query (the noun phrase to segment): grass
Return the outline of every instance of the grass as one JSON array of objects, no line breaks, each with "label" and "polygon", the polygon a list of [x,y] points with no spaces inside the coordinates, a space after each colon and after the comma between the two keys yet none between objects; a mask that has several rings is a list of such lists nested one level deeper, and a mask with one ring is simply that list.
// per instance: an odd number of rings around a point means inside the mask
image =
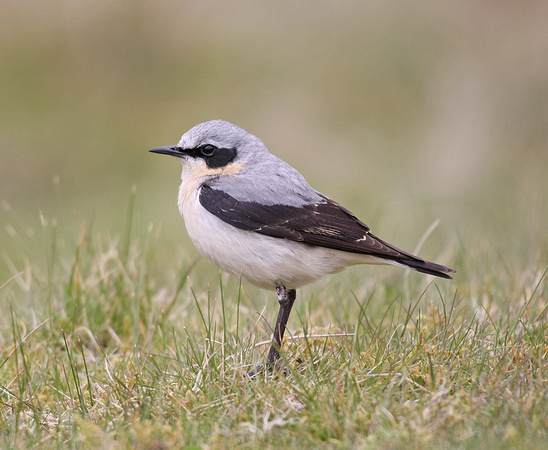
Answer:
[{"label": "grass", "polygon": [[[8,448],[172,448],[294,447],[309,448],[478,448],[543,448],[548,440],[548,293],[545,267],[529,267],[516,274],[514,283],[470,286],[460,275],[451,283],[389,268],[370,269],[386,277],[364,283],[353,279],[353,270],[299,292],[283,350],[288,376],[275,372],[250,381],[245,373],[265,358],[277,307],[274,294],[254,290],[223,274],[217,280],[199,263],[176,267],[156,254],[157,232],[151,228],[144,238],[133,236],[130,224],[121,238],[111,239],[94,231],[92,225],[82,225],[76,239],[60,238],[57,223],[43,219],[44,258],[28,247],[26,259],[5,259],[8,274],[0,283],[0,441]],[[24,243],[24,229],[13,226],[12,238]]]}]

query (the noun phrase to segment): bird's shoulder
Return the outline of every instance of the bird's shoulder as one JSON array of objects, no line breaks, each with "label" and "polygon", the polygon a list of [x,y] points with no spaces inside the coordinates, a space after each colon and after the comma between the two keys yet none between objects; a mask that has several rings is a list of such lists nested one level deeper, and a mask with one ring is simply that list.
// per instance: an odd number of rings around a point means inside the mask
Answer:
[{"label": "bird's shoulder", "polygon": [[271,154],[267,156],[261,159],[260,163],[248,162],[240,172],[227,176],[223,174],[209,179],[204,184],[218,191],[226,194],[242,203],[256,203],[269,206],[284,205],[298,207],[322,201],[322,195],[312,188],[301,173],[287,163]]},{"label": "bird's shoulder", "polygon": [[366,235],[369,231],[369,227],[348,210],[336,202],[314,190],[315,201],[306,201],[301,197],[295,195],[291,198],[292,202],[287,198],[279,197],[277,203],[258,200],[239,200],[220,188],[207,185],[202,186],[199,196],[199,201],[204,208],[222,220],[238,228],[276,237],[282,237],[300,241],[313,241],[318,245],[325,245],[324,240],[339,240],[351,242],[366,239]]}]

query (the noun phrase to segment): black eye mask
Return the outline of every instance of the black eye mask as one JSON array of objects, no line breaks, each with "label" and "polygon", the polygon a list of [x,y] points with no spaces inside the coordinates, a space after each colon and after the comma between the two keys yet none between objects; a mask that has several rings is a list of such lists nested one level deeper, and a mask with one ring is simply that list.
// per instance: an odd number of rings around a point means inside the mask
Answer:
[{"label": "black eye mask", "polygon": [[226,166],[229,163],[236,157],[237,153],[236,149],[232,148],[219,148],[209,144],[189,150],[183,151],[190,156],[196,158],[200,158],[204,159],[208,167],[213,168],[218,168]]}]

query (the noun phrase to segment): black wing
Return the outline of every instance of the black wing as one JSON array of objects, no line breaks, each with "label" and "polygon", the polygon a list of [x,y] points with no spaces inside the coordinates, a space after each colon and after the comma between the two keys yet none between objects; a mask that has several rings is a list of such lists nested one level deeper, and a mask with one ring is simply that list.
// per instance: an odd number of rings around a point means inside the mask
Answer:
[{"label": "black wing", "polygon": [[343,251],[369,255],[401,264],[422,272],[446,278],[452,278],[446,273],[455,271],[444,266],[429,262],[401,250],[383,241],[371,233],[369,227],[348,210],[332,200],[322,195],[323,201],[298,207],[278,204],[272,205],[263,205],[256,202],[240,202],[223,191],[203,185],[198,198],[202,206],[212,214],[229,224],[240,229],[255,232],[272,237],[281,238]]}]

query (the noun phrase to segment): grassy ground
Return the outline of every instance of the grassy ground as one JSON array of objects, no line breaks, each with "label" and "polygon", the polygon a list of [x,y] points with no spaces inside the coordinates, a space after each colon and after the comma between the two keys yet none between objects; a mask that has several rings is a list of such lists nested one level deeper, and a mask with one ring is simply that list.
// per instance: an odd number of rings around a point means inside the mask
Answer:
[{"label": "grassy ground", "polygon": [[[44,218],[40,239],[47,254],[26,261],[21,271],[13,261],[11,278],[1,280],[0,355],[0,439],[6,447],[162,448],[183,447],[231,448],[235,447],[428,448],[489,446],[493,448],[542,448],[548,440],[548,324],[546,267],[527,267],[508,280],[495,274],[504,272],[504,260],[479,282],[460,272],[454,281],[439,280],[394,268],[357,268],[300,291],[284,347],[287,375],[274,373],[250,381],[245,373],[264,359],[277,309],[275,294],[252,289],[223,274],[217,278],[203,262],[176,267],[156,254],[158,233],[151,228],[144,238],[131,238],[130,225],[119,239],[108,238],[84,223],[74,239],[60,238],[57,224]],[[24,228],[12,227],[12,238],[23,242]],[[363,277],[364,272],[385,278]]]}]

